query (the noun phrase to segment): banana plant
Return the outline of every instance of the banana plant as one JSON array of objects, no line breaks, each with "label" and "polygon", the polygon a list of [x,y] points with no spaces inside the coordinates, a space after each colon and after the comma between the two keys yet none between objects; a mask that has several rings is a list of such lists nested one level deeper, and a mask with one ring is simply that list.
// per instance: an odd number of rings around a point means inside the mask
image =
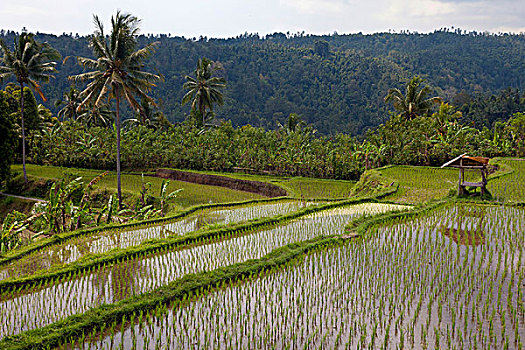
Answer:
[{"label": "banana plant", "polygon": [[170,182],[170,180],[163,180],[160,190],[160,211],[159,215],[163,217],[167,208],[168,201],[169,201],[177,197],[177,194],[183,190],[184,189],[179,189],[172,192],[168,194],[167,190]]},{"label": "banana plant", "polygon": [[71,220],[71,229],[73,229],[73,223],[75,223],[74,229],[79,229],[84,221],[92,219],[91,210],[88,204],[90,196],[90,192],[94,185],[100,181],[104,177],[110,173],[107,171],[97,176],[92,180],[90,182],[85,188],[83,194],[80,204],[74,215],[73,220]]},{"label": "banana plant", "polygon": [[20,234],[27,228],[27,224],[25,224],[25,220],[28,219],[26,215],[17,211],[12,211],[14,212],[9,213],[4,220],[2,227],[0,239],[0,253],[4,253],[19,246],[21,242]]},{"label": "banana plant", "polygon": [[[4,220],[0,232],[0,255],[6,252],[9,250],[17,248],[18,246],[22,244],[22,240],[20,236],[21,233],[28,228],[31,223],[42,215],[33,215],[29,217],[22,213],[14,210],[7,215]],[[33,238],[41,234],[41,233],[36,234]]]}]

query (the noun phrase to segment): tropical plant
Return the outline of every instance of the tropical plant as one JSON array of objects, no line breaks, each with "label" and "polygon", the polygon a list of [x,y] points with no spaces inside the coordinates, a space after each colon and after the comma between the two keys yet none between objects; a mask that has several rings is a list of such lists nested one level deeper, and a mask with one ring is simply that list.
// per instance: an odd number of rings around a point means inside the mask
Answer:
[{"label": "tropical plant", "polygon": [[[202,59],[198,60],[196,69],[194,71],[194,77],[188,76],[184,77],[188,80],[184,83],[183,88],[189,91],[184,96],[182,100],[182,105],[184,105],[191,101],[192,112],[196,113],[197,111],[203,123],[199,126],[205,126],[206,122],[206,117],[210,116],[207,114],[206,109],[213,113],[213,104],[223,105],[223,93],[219,90],[226,86],[226,80],[222,77],[218,77],[212,76],[215,72],[222,69],[222,65],[203,57]],[[198,120],[198,124],[200,124],[200,120]]]},{"label": "tropical plant", "polygon": [[162,112],[155,109],[155,106],[153,102],[142,99],[141,102],[141,109],[136,113],[136,117],[125,120],[125,123],[130,126],[134,126],[141,125],[146,127],[155,129],[159,127],[164,122],[165,118]]},{"label": "tropical plant", "polygon": [[4,253],[19,246],[22,241],[20,235],[28,226],[27,219],[26,215],[15,210],[5,216],[0,232],[0,253]]},{"label": "tropical plant", "polygon": [[58,111],[57,116],[63,120],[67,118],[71,120],[76,120],[78,115],[78,111],[77,110],[79,105],[81,101],[79,95],[80,91],[72,86],[68,92],[63,95],[63,100],[57,100],[55,103],[55,107],[60,108],[58,107],[64,106]]},{"label": "tropical plant", "polygon": [[433,120],[437,131],[438,137],[443,141],[447,133],[448,128],[450,124],[454,122],[462,116],[462,113],[458,111],[455,111],[453,106],[452,106],[447,103],[441,103],[438,111],[432,115]]},{"label": "tropical plant", "polygon": [[15,122],[13,116],[9,112],[9,108],[6,95],[3,91],[0,91],[0,154],[2,155],[0,158],[0,184],[4,181],[9,179],[11,174],[11,165],[13,160],[18,139],[18,137],[15,131]]},{"label": "tropical plant", "polygon": [[285,124],[285,125],[278,123],[278,127],[283,130],[284,130],[288,133],[293,133],[300,130],[307,125],[305,121],[301,118],[301,116],[295,113],[290,113]]},{"label": "tropical plant", "polygon": [[159,215],[163,217],[166,211],[168,202],[173,199],[176,198],[177,194],[183,190],[182,188],[171,192],[169,194],[167,191],[170,181],[171,180],[163,180],[160,188],[160,192],[159,196],[160,200],[160,204]]},{"label": "tropical plant", "polygon": [[135,96],[154,103],[153,99],[146,94],[155,86],[154,82],[161,80],[161,76],[143,71],[144,66],[143,62],[151,55],[158,42],[151,43],[136,51],[140,20],[137,17],[117,11],[116,15],[111,18],[112,29],[108,37],[105,33],[103,25],[98,16],[94,15],[95,31],[90,40],[89,45],[97,59],[78,57],[78,63],[91,71],[77,75],[69,76],[70,80],[82,82],[89,81],[88,85],[80,94],[81,102],[78,109],[86,107],[90,104],[94,107],[100,106],[108,93],[110,100],[114,99],[116,103],[116,110],[117,174],[117,191],[119,204],[122,208],[121,173],[121,155],[120,151],[121,129],[120,102],[123,97],[134,110],[140,110],[141,107]]},{"label": "tropical plant", "polygon": [[394,108],[406,119],[410,120],[415,118],[417,116],[427,116],[431,112],[433,105],[442,101],[440,97],[427,97],[431,92],[430,87],[426,86],[420,87],[424,80],[418,76],[414,76],[406,85],[405,95],[397,88],[390,89],[385,99],[385,102],[393,101]]},{"label": "tropical plant", "polygon": [[47,101],[38,82],[42,81],[47,83],[56,71],[56,64],[55,60],[60,58],[60,54],[47,43],[40,43],[35,40],[33,34],[24,31],[14,40],[13,51],[11,51],[4,41],[0,39],[0,46],[3,56],[0,65],[0,80],[12,77],[16,80],[20,87],[21,133],[22,131],[22,157],[24,181],[27,183],[27,176],[25,164],[26,160],[24,112],[24,85],[37,92],[44,101]]},{"label": "tropical plant", "polygon": [[111,125],[114,119],[114,115],[115,113],[111,110],[111,106],[108,104],[102,104],[94,107],[89,106],[81,111],[81,112],[78,116],[78,120],[84,124],[88,126],[96,126],[107,127]]}]

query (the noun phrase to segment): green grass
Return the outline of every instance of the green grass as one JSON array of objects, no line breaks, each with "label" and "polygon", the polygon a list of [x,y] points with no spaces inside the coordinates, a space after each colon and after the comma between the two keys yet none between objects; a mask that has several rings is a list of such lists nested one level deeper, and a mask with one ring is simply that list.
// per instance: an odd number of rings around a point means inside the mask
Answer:
[{"label": "green grass", "polygon": [[223,176],[236,179],[253,181],[266,182],[282,187],[292,196],[297,198],[316,199],[336,199],[347,198],[355,184],[355,181],[324,179],[300,177],[286,177],[271,175],[257,175],[238,173],[224,173],[209,171],[200,171],[177,169],[177,170],[209,175],[214,175]]},{"label": "green grass", "polygon": [[[264,198],[264,197],[256,194],[234,190],[222,187],[203,185],[171,180],[168,189],[169,192],[182,188],[184,190],[179,193],[174,201],[175,206],[171,210],[177,210],[181,208],[186,208],[195,205],[207,203],[222,203]],[[104,171],[94,170],[48,166],[43,166],[28,164],[26,167],[29,175],[46,179],[57,179],[62,177],[65,172],[69,172],[82,177],[86,183]],[[138,196],[140,192],[142,183],[140,175],[122,174],[122,190],[134,196]],[[94,188],[105,189],[111,192],[116,192],[116,172],[111,172],[106,176]],[[145,176],[145,181],[152,183],[152,195],[158,196],[162,182],[161,178],[150,176]],[[13,165],[12,170],[16,172],[22,172],[22,165]]]},{"label": "green grass", "polygon": [[[459,175],[459,170],[452,168],[443,168],[445,169],[430,167],[404,166],[393,166],[377,169],[381,175],[399,183],[399,187],[397,192],[385,198],[385,199],[400,203],[408,203],[413,204],[422,203],[430,200],[443,198],[447,196],[452,188],[456,189]],[[465,174],[466,180],[473,181],[478,181],[479,172],[471,172],[467,171]]]},{"label": "green grass", "polygon": [[289,179],[273,180],[272,183],[280,186],[286,189],[292,196],[300,198],[320,198],[325,199],[344,198],[348,198],[352,189],[356,183],[352,181],[334,180],[318,179],[310,178],[296,177]]}]

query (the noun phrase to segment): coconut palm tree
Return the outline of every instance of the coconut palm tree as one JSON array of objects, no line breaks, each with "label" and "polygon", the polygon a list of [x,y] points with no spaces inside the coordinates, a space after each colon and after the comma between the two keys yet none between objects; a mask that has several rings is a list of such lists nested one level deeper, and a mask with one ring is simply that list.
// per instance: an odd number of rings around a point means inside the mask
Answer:
[{"label": "coconut palm tree", "polygon": [[407,83],[405,95],[397,88],[390,89],[385,99],[385,102],[393,101],[394,107],[405,119],[413,119],[417,116],[428,116],[434,104],[442,102],[441,98],[435,97],[427,98],[431,91],[429,86],[420,87],[424,80],[418,76],[415,76]]},{"label": "coconut palm tree", "polygon": [[93,126],[108,127],[112,125],[113,123],[115,112],[111,110],[111,106],[108,102],[97,106],[92,107],[91,104],[84,108],[82,110],[78,116],[78,120],[83,124],[87,126]]},{"label": "coconut palm tree", "polygon": [[25,138],[24,107],[24,85],[28,87],[39,94],[43,101],[47,101],[38,82],[48,82],[56,71],[56,60],[60,59],[60,54],[47,43],[40,43],[35,40],[33,34],[24,31],[14,40],[13,51],[11,51],[4,41],[0,39],[0,46],[3,56],[0,62],[0,81],[11,77],[15,79],[21,88],[20,99],[21,123],[22,139],[22,151],[23,173],[25,181],[27,184]]},{"label": "coconut palm tree", "polygon": [[214,77],[213,74],[218,70],[222,69],[222,66],[204,57],[198,61],[197,66],[194,72],[194,77],[188,76],[184,77],[188,80],[184,83],[183,88],[189,90],[182,99],[182,106],[191,101],[192,101],[192,111],[198,111],[202,120],[202,126],[205,125],[207,115],[206,111],[207,107],[213,113],[213,104],[223,105],[223,93],[219,90],[226,86],[226,80],[221,77]]},{"label": "coconut palm tree", "polygon": [[141,49],[136,49],[140,21],[137,17],[117,11],[116,15],[111,18],[111,33],[106,37],[102,23],[98,16],[94,15],[95,32],[90,39],[89,45],[97,59],[78,57],[78,63],[91,71],[77,75],[68,77],[73,81],[89,81],[88,86],[79,94],[82,101],[78,107],[79,111],[89,105],[93,108],[103,104],[108,96],[109,101],[114,99],[116,108],[115,112],[117,141],[117,187],[119,204],[122,208],[121,181],[120,146],[121,120],[120,111],[120,103],[122,99],[126,100],[133,110],[139,111],[141,107],[136,97],[150,101],[154,103],[153,99],[146,94],[155,86],[154,82],[162,80],[161,76],[143,71],[144,66],[143,62],[151,55],[158,42],[151,43]]},{"label": "coconut palm tree", "polygon": [[80,91],[76,89],[73,85],[68,92],[63,95],[63,100],[57,100],[55,103],[55,107],[59,107],[64,106],[58,111],[57,116],[65,120],[67,117],[71,120],[76,120],[78,116],[77,110],[79,105],[81,101],[79,95]]}]

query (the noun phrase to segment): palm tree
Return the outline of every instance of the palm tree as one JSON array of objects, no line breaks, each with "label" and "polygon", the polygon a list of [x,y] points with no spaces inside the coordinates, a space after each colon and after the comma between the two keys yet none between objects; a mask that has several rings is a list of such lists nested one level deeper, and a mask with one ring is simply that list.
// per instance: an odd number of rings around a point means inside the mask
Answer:
[{"label": "palm tree", "polygon": [[221,64],[216,64],[212,61],[204,57],[198,61],[197,66],[194,72],[195,77],[188,76],[184,77],[188,80],[184,83],[183,88],[189,90],[182,99],[182,106],[191,101],[192,101],[192,111],[198,111],[202,119],[202,126],[206,125],[205,124],[207,114],[206,111],[206,107],[213,113],[213,105],[216,103],[223,106],[223,93],[219,90],[226,86],[226,80],[221,77],[213,77],[212,75],[218,70],[222,69]]},{"label": "palm tree", "polygon": [[159,110],[155,110],[154,104],[149,101],[145,100],[141,100],[141,110],[137,114],[135,118],[126,119],[125,123],[130,126],[137,126],[139,125],[155,129],[159,126],[161,121],[163,117],[163,113]]},{"label": "palm tree", "polygon": [[91,104],[84,108],[82,110],[78,116],[78,120],[83,124],[87,126],[93,126],[108,127],[112,125],[112,121],[116,118],[114,118],[115,113],[111,109],[111,104],[105,103],[97,106],[91,107]]},{"label": "palm tree", "polygon": [[22,142],[22,156],[24,180],[27,184],[25,138],[24,107],[24,86],[26,85],[39,94],[43,101],[47,101],[38,83],[39,81],[48,82],[56,71],[56,63],[54,60],[60,59],[60,54],[47,43],[38,43],[34,38],[34,34],[23,31],[14,42],[12,52],[0,38],[0,46],[3,56],[0,62],[0,81],[13,76],[19,85],[21,90],[20,99]]},{"label": "palm tree", "polygon": [[89,85],[79,94],[82,101],[78,107],[79,111],[90,104],[93,109],[101,104],[109,93],[109,100],[115,99],[116,108],[115,114],[117,139],[117,187],[119,204],[122,208],[120,149],[120,136],[121,128],[120,105],[121,99],[125,99],[133,110],[137,110],[141,108],[136,96],[154,103],[153,99],[146,94],[151,88],[155,86],[154,82],[161,80],[161,76],[143,71],[144,66],[143,61],[151,55],[158,42],[151,43],[143,48],[136,50],[140,20],[136,17],[129,14],[121,14],[119,10],[111,19],[112,30],[108,37],[105,36],[103,25],[98,16],[94,15],[95,32],[90,39],[89,45],[97,59],[78,57],[78,63],[91,71],[68,78],[73,81],[89,81]]},{"label": "palm tree", "polygon": [[76,120],[78,116],[77,110],[79,105],[81,101],[79,95],[80,91],[74,87],[70,87],[69,91],[63,95],[63,100],[57,100],[55,103],[55,107],[63,106],[61,110],[58,111],[57,116],[63,120],[67,118],[71,120]]},{"label": "palm tree", "polygon": [[415,76],[407,83],[405,96],[398,88],[390,89],[387,96],[385,98],[385,102],[393,101],[395,109],[406,119],[413,119],[417,116],[427,116],[431,111],[433,105],[442,101],[440,97],[435,97],[427,98],[431,91],[431,90],[428,86],[420,87],[424,80],[418,76]]}]

